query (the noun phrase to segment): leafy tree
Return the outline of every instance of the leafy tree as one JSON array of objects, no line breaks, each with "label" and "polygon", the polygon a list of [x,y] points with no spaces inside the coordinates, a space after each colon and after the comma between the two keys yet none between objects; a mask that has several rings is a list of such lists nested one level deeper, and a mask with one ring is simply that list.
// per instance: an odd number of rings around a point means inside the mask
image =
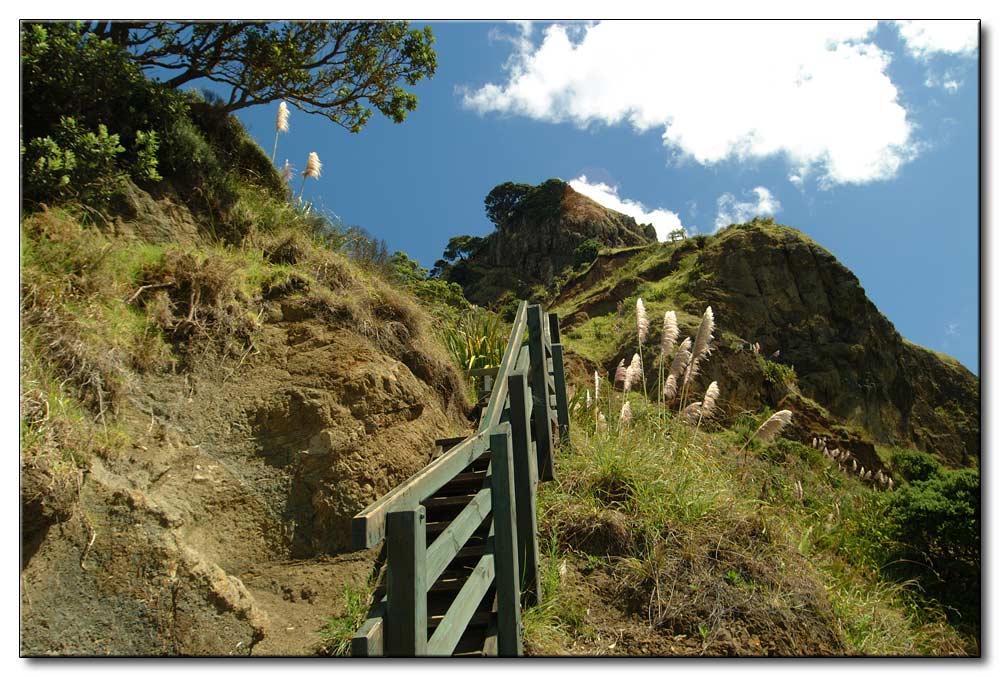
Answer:
[{"label": "leafy tree", "polygon": [[404,252],[396,250],[390,258],[390,264],[393,274],[404,284],[412,284],[421,282],[427,279],[428,273],[427,269],[420,266],[418,262],[411,258]]},{"label": "leafy tree", "polygon": [[476,251],[482,244],[484,239],[480,237],[465,235],[450,238],[446,247],[443,253],[443,258],[448,261],[453,261],[457,259],[463,260],[469,255]]},{"label": "leafy tree", "polygon": [[416,109],[417,97],[399,84],[413,85],[436,72],[437,60],[431,28],[411,29],[406,21],[382,22],[346,21],[330,22],[270,22],[236,21],[228,22],[98,22],[89,26],[90,32],[125,49],[142,70],[159,69],[173,74],[163,82],[172,89],[202,78],[230,88],[229,98],[220,103],[225,113],[284,99],[306,113],[321,115],[352,132],[360,131],[376,109],[397,123],[404,120],[408,112]]},{"label": "leafy tree", "polygon": [[686,238],[685,232],[683,228],[678,228],[669,232],[667,238],[668,242],[674,242],[682,240]]},{"label": "leafy tree", "polygon": [[504,225],[518,203],[528,195],[535,188],[529,184],[506,182],[493,188],[484,200],[486,212],[489,219],[498,227]]}]

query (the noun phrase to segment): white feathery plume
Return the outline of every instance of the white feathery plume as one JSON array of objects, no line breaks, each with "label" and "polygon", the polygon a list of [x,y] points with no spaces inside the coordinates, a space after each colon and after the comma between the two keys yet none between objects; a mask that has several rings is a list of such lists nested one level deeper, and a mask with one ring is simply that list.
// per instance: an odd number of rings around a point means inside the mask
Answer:
[{"label": "white feathery plume", "polygon": [[662,333],[660,346],[662,359],[665,359],[674,345],[679,335],[679,328],[677,322],[675,311],[667,311],[664,316],[664,324]]},{"label": "white feathery plume", "polygon": [[754,436],[763,442],[768,442],[776,436],[784,427],[790,423],[792,416],[792,412],[788,410],[780,410],[773,415],[759,427]]},{"label": "white feathery plume", "polygon": [[306,168],[302,173],[303,178],[314,178],[318,180],[321,175],[322,164],[316,152],[310,152],[308,156]]},{"label": "white feathery plume", "polygon": [[599,432],[603,430],[607,430],[607,422],[606,418],[602,412],[598,412],[598,415],[596,423],[596,431]]},{"label": "white feathery plume", "polygon": [[794,494],[796,499],[802,501],[804,493],[801,481],[797,480],[794,486]]},{"label": "white feathery plume", "polygon": [[589,390],[589,388],[586,392],[586,409],[588,409],[589,410],[592,406],[593,402],[591,394]]},{"label": "white feathery plume", "polygon": [[280,173],[282,179],[284,183],[288,183],[291,181],[294,171],[288,160],[286,159],[283,167]]},{"label": "white feathery plume", "polygon": [[702,404],[701,413],[702,417],[707,417],[711,415],[715,407],[716,401],[720,393],[719,388],[716,381],[712,381],[708,387],[704,396]]},{"label": "white feathery plume", "polygon": [[286,102],[282,101],[279,105],[276,121],[276,131],[283,132],[287,132],[289,129],[289,118],[290,112]]},{"label": "white feathery plume", "polygon": [[600,386],[600,379],[599,374],[596,369],[594,372],[594,394],[595,400],[599,400]]},{"label": "white feathery plume", "polygon": [[623,389],[626,393],[629,391],[632,385],[640,380],[642,372],[641,360],[637,352],[635,353],[630,364],[626,370],[624,381]]},{"label": "white feathery plume", "polygon": [[690,346],[691,348],[691,338],[687,336],[677,349],[670,367],[669,374],[679,378],[681,374],[685,369],[691,357]]},{"label": "white feathery plume", "polygon": [[888,478],[888,488],[891,492],[894,488],[894,482],[892,478]]},{"label": "white feathery plume", "polygon": [[677,396],[677,380],[675,374],[669,374],[663,387],[663,395],[665,402],[670,402]]},{"label": "white feathery plume", "polygon": [[616,384],[625,380],[626,371],[625,362],[624,358],[622,358],[617,367],[615,371],[614,382]]},{"label": "white feathery plume", "polygon": [[872,476],[872,471],[869,469],[866,473],[864,479],[867,480],[871,480]]},{"label": "white feathery plume", "polygon": [[857,471],[858,464],[857,463],[856,459],[851,459],[852,472],[853,471]]},{"label": "white feathery plume", "polygon": [[700,361],[711,352],[710,343],[713,337],[712,333],[714,330],[714,315],[711,306],[707,306],[695,337],[694,345],[691,351],[691,356],[684,379],[685,385],[698,374],[698,366]]},{"label": "white feathery plume", "polygon": [[681,414],[684,421],[690,424],[695,424],[699,418],[699,414],[702,407],[702,402],[695,402],[685,407]]},{"label": "white feathery plume", "polygon": [[632,413],[629,401],[626,399],[622,406],[620,414],[620,426],[624,426],[630,422],[632,418]]},{"label": "white feathery plume", "polygon": [[645,343],[648,333],[649,324],[644,304],[641,297],[637,299],[636,306],[636,317],[638,337],[638,342],[641,344]]},{"label": "white feathery plume", "polygon": [[304,188],[306,179],[311,177],[318,180],[321,174],[322,165],[316,152],[310,152],[308,156],[306,168],[302,172],[303,179],[299,195],[300,199]]},{"label": "white feathery plume", "polygon": [[288,131],[289,127],[289,110],[287,105],[283,100],[279,105],[276,121],[276,130],[274,146],[272,154],[272,163],[274,162],[276,155],[276,151],[279,133]]},{"label": "white feathery plume", "polygon": [[864,476],[865,472],[865,470],[863,466],[861,466],[858,472],[858,474],[862,477]]}]

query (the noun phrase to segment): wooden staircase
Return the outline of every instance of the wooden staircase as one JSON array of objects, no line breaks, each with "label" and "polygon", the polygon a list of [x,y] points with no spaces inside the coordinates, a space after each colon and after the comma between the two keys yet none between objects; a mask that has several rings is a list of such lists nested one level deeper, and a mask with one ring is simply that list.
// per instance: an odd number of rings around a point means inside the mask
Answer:
[{"label": "wooden staircase", "polygon": [[352,639],[353,656],[401,656],[424,655],[481,656],[521,655],[521,606],[540,601],[535,493],[538,480],[553,479],[552,451],[557,442],[568,438],[568,415],[557,317],[521,302],[501,365],[487,371],[494,381],[476,433],[470,437],[439,439],[430,464],[357,515],[352,526],[355,547],[367,548],[386,543],[386,576],[375,592],[367,621]]}]

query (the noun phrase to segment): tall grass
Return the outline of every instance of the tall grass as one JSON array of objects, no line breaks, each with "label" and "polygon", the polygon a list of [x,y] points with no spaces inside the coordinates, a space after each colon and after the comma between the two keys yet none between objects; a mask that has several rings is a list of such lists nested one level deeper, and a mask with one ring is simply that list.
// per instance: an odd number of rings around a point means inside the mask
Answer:
[{"label": "tall grass", "polygon": [[474,306],[459,316],[458,320],[443,327],[442,332],[446,346],[455,363],[470,382],[478,381],[471,376],[472,370],[498,367],[502,359],[509,336],[509,329],[500,316],[480,307]]}]

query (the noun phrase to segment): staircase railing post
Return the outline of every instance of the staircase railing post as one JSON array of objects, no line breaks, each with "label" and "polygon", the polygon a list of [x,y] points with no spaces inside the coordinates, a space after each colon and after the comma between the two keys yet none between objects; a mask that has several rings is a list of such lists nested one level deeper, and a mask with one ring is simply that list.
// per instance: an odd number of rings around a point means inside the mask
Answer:
[{"label": "staircase railing post", "polygon": [[392,512],[386,516],[387,578],[387,618],[384,624],[384,646],[386,656],[414,656],[426,654],[427,633],[426,530],[426,513],[423,505],[412,509]]},{"label": "staircase railing post", "polygon": [[527,308],[527,319],[529,338],[529,380],[533,402],[532,413],[532,421],[535,437],[538,471],[540,480],[547,481],[554,479],[552,455],[552,431],[550,425],[550,415],[551,407],[547,384],[547,361],[542,308],[538,305],[532,305]]},{"label": "staircase railing post", "polygon": [[521,609],[516,522],[514,500],[513,456],[510,424],[501,424],[490,434],[490,447],[492,454],[492,506],[494,525],[494,551],[496,575],[497,605],[497,650],[499,656],[520,656],[522,652]]},{"label": "staircase railing post", "polygon": [[541,599],[541,587],[538,572],[538,555],[536,501],[537,472],[536,461],[531,445],[530,413],[528,407],[530,394],[526,376],[523,372],[516,372],[508,377],[508,391],[510,406],[511,441],[513,453],[513,464],[518,550],[518,558],[521,568],[521,585],[529,603],[538,603]]},{"label": "staircase railing post", "polygon": [[556,393],[556,408],[561,444],[569,444],[569,422],[568,403],[566,390],[563,355],[559,329],[558,317],[557,313],[549,313],[548,317],[550,329],[549,333],[552,344],[552,354],[553,376]]}]

